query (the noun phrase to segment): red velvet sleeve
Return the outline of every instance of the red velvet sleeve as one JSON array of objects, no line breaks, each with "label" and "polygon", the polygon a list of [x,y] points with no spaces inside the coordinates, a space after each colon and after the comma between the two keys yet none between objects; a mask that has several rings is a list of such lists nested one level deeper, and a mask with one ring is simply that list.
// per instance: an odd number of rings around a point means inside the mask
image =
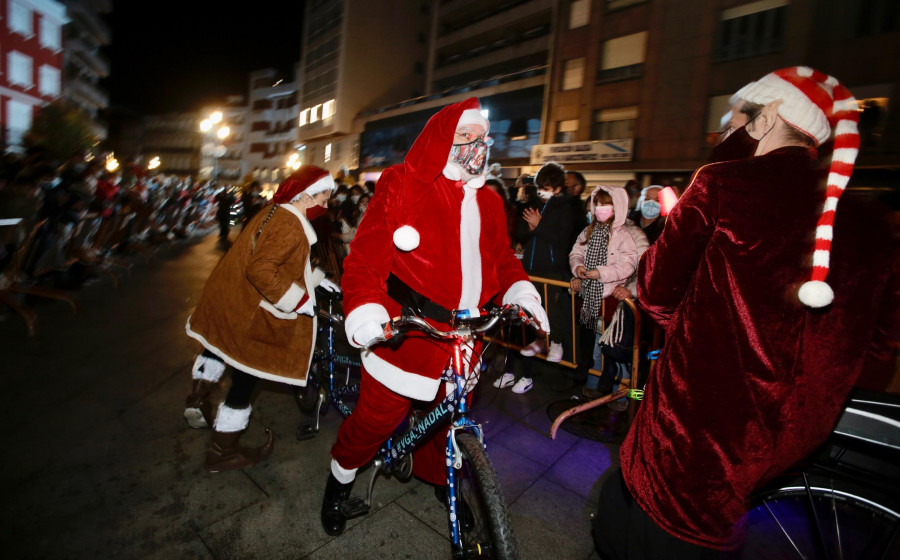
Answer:
[{"label": "red velvet sleeve", "polygon": [[705,250],[716,226],[718,202],[714,193],[715,186],[710,187],[713,177],[702,167],[695,175],[690,185],[669,215],[661,236],[641,257],[638,273],[638,298],[642,308],[666,331],[675,312],[687,292]]}]

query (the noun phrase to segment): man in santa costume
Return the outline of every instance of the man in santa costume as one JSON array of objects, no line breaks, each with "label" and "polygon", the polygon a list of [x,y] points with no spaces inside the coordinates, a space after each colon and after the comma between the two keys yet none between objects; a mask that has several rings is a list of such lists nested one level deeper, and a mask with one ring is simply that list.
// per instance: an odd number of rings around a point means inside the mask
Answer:
[{"label": "man in santa costume", "polygon": [[[316,336],[315,287],[321,284],[335,288],[319,269],[312,271],[309,260],[310,249],[317,237],[309,222],[323,213],[335,185],[328,171],[314,166],[304,166],[285,180],[273,196],[273,204],[263,208],[252,219],[210,275],[196,308],[187,321],[186,332],[205,348],[193,366],[193,390],[187,401],[184,417],[190,426],[196,428],[213,427],[205,464],[206,469],[212,472],[249,468],[270,453],[273,445],[273,434],[267,429],[268,441],[260,448],[244,448],[238,444],[241,433],[247,428],[251,412],[250,396],[260,378],[304,387]],[[210,394],[223,375],[227,363],[234,371],[229,392],[213,420]]]},{"label": "man in santa costume", "polygon": [[[489,125],[475,97],[443,108],[429,120],[402,163],[384,171],[344,263],[343,285],[346,335],[353,346],[364,348],[383,334],[383,325],[391,318],[412,311],[440,329],[448,330],[451,309],[478,309],[498,295],[504,303],[520,304],[546,329],[547,321],[539,296],[510,248],[502,199],[490,189],[482,189],[489,144]],[[362,351],[362,385],[357,407],[341,427],[332,454],[331,472],[322,505],[322,526],[330,535],[340,535],[346,523],[339,506],[349,495],[358,468],[366,464],[407,415],[411,400],[426,401],[443,400],[446,388],[441,388],[440,377],[448,363],[449,347],[418,333],[409,333],[399,346],[380,345]],[[446,483],[445,450],[446,432],[441,432],[415,452],[414,474],[441,489]]]},{"label": "man in santa costume", "polygon": [[[809,455],[829,435],[846,398],[867,359],[887,359],[897,339],[898,314],[897,285],[887,231],[870,215],[857,211],[853,197],[837,215],[838,200],[847,185],[859,147],[857,102],[837,79],[807,67],[791,67],[775,71],[740,89],[732,98],[732,114],[714,163],[700,169],[670,214],[659,240],[644,253],[639,266],[638,293],[642,307],[665,331],[666,342],[653,375],[647,382],[641,407],[620,452],[622,477],[616,472],[602,488],[594,536],[600,555],[609,559],[715,558],[742,542],[741,521],[753,491]],[[826,182],[817,162],[817,147],[832,139],[834,145]]]}]

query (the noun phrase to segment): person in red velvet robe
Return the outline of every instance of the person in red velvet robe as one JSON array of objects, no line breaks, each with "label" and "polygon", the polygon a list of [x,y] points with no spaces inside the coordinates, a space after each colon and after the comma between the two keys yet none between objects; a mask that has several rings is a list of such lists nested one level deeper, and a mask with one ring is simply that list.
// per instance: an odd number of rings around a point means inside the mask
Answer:
[{"label": "person in red velvet robe", "polygon": [[[643,402],[620,452],[621,469],[604,484],[594,525],[595,545],[603,558],[713,558],[740,545],[742,520],[752,491],[805,458],[827,438],[867,357],[890,356],[890,337],[897,341],[897,280],[891,273],[896,252],[883,225],[845,202],[836,217],[837,198],[845,187],[856,155],[855,101],[837,80],[805,67],[777,71],[741,89],[732,99],[732,132],[719,152],[729,159],[702,167],[668,217],[660,239],[645,252],[639,266],[638,294],[643,308],[665,331],[666,342],[653,375],[647,382]],[[825,192],[815,148],[833,136],[835,148]]]},{"label": "person in red velvet robe", "polygon": [[[502,199],[493,190],[483,188],[488,154],[488,124],[475,97],[443,108],[429,120],[402,163],[386,169],[382,175],[345,260],[342,281],[346,333],[351,344],[362,349],[362,375],[360,396],[354,411],[342,425],[332,452],[331,474],[326,487],[321,516],[323,528],[331,535],[341,534],[346,524],[339,505],[348,497],[358,468],[367,464],[408,413],[411,401],[443,400],[446,393],[439,379],[449,360],[449,348],[420,333],[409,333],[399,346],[381,345],[366,349],[383,331],[383,324],[402,313],[404,308],[417,307],[427,321],[442,330],[448,330],[451,309],[478,309],[498,295],[504,304],[518,303],[546,329],[547,319],[537,292],[511,249]],[[415,451],[414,474],[439,488],[446,484],[445,430]]]}]

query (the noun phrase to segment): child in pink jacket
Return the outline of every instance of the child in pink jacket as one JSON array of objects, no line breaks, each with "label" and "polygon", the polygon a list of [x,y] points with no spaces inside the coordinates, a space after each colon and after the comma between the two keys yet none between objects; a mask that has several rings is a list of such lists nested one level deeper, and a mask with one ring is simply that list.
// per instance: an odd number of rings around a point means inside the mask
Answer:
[{"label": "child in pink jacket", "polygon": [[[601,318],[602,300],[610,298],[606,305],[616,307],[617,302],[633,296],[624,286],[638,267],[638,253],[634,238],[625,226],[628,209],[628,195],[624,188],[600,185],[593,191],[590,202],[591,222],[580,234],[569,255],[569,264],[574,277],[570,282],[571,290],[581,293],[582,305],[579,322],[586,332],[582,339],[579,363],[590,366],[591,357],[596,368],[600,366],[602,356],[600,342],[602,331],[597,327]],[[603,377],[589,376],[583,392],[587,398],[596,398],[611,390],[616,378],[627,379],[629,374],[623,363],[608,358],[603,371]],[[632,315],[629,307],[623,306],[617,310],[618,315],[610,323],[604,341],[610,344],[621,342],[627,320],[622,314]],[[633,316],[630,322],[633,326]]]}]

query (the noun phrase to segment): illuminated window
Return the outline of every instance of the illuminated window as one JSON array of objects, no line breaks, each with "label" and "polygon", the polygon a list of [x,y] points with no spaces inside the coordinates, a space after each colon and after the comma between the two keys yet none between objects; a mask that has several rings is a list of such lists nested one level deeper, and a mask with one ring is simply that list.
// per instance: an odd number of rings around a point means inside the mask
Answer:
[{"label": "illuminated window", "polygon": [[8,52],[9,83],[29,87],[33,85],[32,68],[32,58],[26,55],[16,51]]},{"label": "illuminated window", "polygon": [[299,117],[299,126],[303,126],[309,123],[310,109],[305,109],[300,112]]},{"label": "illuminated window", "polygon": [[9,0],[8,5],[8,28],[19,33],[24,36],[29,37],[33,35],[32,17],[32,13],[27,5],[17,0]]},{"label": "illuminated window", "polygon": [[324,154],[324,162],[328,162],[331,160],[332,150],[332,145],[333,144],[329,143],[325,145]]},{"label": "illuminated window", "polygon": [[319,104],[312,107],[310,117],[310,122],[313,123],[318,121],[320,117],[319,117],[322,106],[322,104]]},{"label": "illuminated window", "polygon": [[569,29],[577,28],[588,24],[590,15],[590,0],[573,0],[570,5],[569,20]]},{"label": "illuminated window", "polygon": [[46,65],[41,65],[39,69],[39,90],[44,95],[57,97],[60,93],[60,71],[53,67]]},{"label": "illuminated window", "polygon": [[323,104],[322,109],[322,119],[326,119],[334,115],[334,109],[335,101],[332,99]]},{"label": "illuminated window", "polygon": [[41,45],[49,49],[58,50],[61,48],[61,41],[60,27],[56,22],[44,17],[40,21],[40,33],[39,38]]},{"label": "illuminated window", "polygon": [[555,141],[558,143],[567,143],[575,140],[575,134],[578,129],[578,120],[565,120],[563,121],[558,121],[557,126],[557,132]]},{"label": "illuminated window", "polygon": [[584,58],[569,59],[564,62],[564,69],[562,89],[567,90],[579,89],[583,86]]}]

